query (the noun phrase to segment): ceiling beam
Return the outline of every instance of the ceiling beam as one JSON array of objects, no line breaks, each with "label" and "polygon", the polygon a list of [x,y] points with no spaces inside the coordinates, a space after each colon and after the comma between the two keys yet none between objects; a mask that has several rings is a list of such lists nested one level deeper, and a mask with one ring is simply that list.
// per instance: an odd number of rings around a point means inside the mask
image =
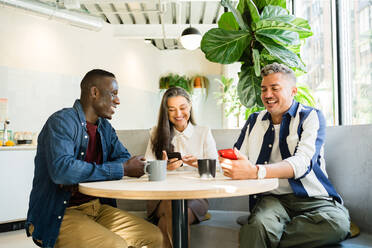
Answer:
[{"label": "ceiling beam", "polygon": [[[149,3],[154,2],[154,0],[79,0],[79,2],[83,4],[94,3],[98,4],[105,3],[117,4],[118,3],[135,3],[133,2],[142,3]],[[160,0],[161,3],[178,2],[220,2],[220,0]],[[232,0],[232,2],[236,2],[239,0]],[[157,3],[160,1],[158,0],[155,1]],[[55,0],[50,0],[53,1]]]},{"label": "ceiling beam", "polygon": [[[122,25],[118,25],[112,24],[114,29],[113,34],[114,32],[114,37],[126,39],[163,39],[164,37],[162,31],[162,24],[148,24]],[[182,31],[191,25],[185,24],[180,25],[178,24],[164,24],[165,36],[166,39],[178,39],[181,35]],[[209,30],[217,27],[217,24],[193,24],[192,27],[196,28],[200,31],[202,35]]]}]

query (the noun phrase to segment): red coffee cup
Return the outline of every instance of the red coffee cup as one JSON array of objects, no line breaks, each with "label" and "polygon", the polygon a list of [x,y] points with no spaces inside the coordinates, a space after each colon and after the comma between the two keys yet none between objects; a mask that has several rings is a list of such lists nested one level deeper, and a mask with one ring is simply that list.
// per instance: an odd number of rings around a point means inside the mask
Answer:
[{"label": "red coffee cup", "polygon": [[220,149],[222,150],[218,150],[218,152],[219,156],[232,160],[237,160],[237,158],[233,149]]}]

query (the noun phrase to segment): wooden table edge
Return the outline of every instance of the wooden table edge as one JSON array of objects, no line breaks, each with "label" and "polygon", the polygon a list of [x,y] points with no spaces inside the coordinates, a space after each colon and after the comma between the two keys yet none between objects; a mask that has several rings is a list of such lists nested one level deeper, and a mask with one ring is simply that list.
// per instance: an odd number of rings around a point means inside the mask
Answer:
[{"label": "wooden table edge", "polygon": [[[238,190],[234,192],[228,192],[228,190],[220,187],[218,191],[204,190],[197,190],[183,191],[181,194],[177,191],[156,191],[124,190],[99,189],[79,184],[79,191],[84,194],[100,197],[122,199],[145,200],[166,200],[189,199],[214,198],[220,198],[240,196],[255,194],[261,192],[253,191],[246,189],[242,190]],[[274,180],[268,179],[271,181],[269,184],[261,186],[262,192],[266,192],[274,189],[278,187],[279,183],[278,179]],[[268,180],[267,178],[262,180]]]}]

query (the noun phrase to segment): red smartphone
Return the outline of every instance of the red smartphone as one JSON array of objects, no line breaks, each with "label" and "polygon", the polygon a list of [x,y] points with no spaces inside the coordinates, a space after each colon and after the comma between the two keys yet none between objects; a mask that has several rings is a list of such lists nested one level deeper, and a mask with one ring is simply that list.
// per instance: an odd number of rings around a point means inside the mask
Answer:
[{"label": "red smartphone", "polygon": [[237,158],[233,149],[220,149],[222,150],[218,150],[218,152],[219,156],[232,160],[237,160]]}]

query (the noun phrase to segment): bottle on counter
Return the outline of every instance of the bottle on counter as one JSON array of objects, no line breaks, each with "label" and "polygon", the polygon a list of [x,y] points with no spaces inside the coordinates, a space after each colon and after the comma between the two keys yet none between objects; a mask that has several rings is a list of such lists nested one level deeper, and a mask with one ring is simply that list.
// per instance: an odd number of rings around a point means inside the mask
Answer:
[{"label": "bottle on counter", "polygon": [[[9,131],[8,130],[8,126],[10,123],[10,121],[9,120],[5,120],[4,123],[3,133],[2,138],[2,144],[4,147],[7,143],[8,139],[8,135]],[[11,132],[10,133],[11,135]]]}]

